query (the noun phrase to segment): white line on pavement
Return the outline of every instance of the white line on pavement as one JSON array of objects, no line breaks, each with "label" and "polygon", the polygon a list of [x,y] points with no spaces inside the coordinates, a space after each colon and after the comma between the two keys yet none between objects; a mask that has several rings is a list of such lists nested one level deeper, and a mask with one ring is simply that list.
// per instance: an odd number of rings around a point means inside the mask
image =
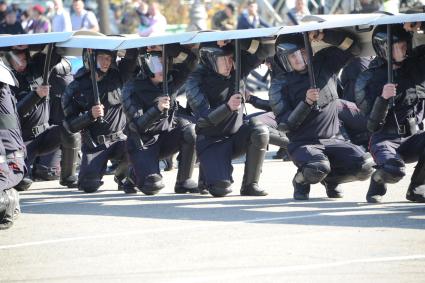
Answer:
[{"label": "white line on pavement", "polygon": [[[267,218],[258,218],[235,221],[207,223],[200,224],[194,225],[183,225],[175,227],[162,228],[138,231],[130,231],[117,233],[105,234],[86,236],[72,237],[59,239],[55,239],[40,241],[29,242],[17,244],[7,245],[0,246],[0,250],[19,248],[33,246],[37,246],[53,244],[58,243],[71,242],[83,240],[120,237],[125,236],[145,234],[153,233],[168,232],[183,230],[188,229],[196,229],[230,225],[252,223],[258,223],[262,222],[295,219],[318,217],[325,216],[321,213],[315,213],[311,214],[299,215],[291,216],[287,216]],[[387,207],[380,210],[402,210],[408,207]],[[417,209],[424,208],[421,206],[412,206],[407,209]]]},{"label": "white line on pavement", "polygon": [[[237,268],[230,273],[223,272],[219,272],[219,270],[210,270],[214,272],[207,276],[185,277],[171,282],[175,283],[179,282],[183,282],[187,283],[192,282],[227,282],[231,279],[248,278],[252,281],[256,280],[251,276],[265,276],[274,275],[282,273],[291,272],[310,270],[321,269],[325,270],[330,267],[337,267],[357,264],[372,263],[391,262],[402,261],[421,260],[425,260],[425,254],[419,254],[417,255],[397,256],[369,258],[364,258],[340,261],[315,264],[304,264],[288,266],[278,266],[258,268],[253,267],[245,268],[242,270]],[[218,274],[220,275],[213,275]]]}]

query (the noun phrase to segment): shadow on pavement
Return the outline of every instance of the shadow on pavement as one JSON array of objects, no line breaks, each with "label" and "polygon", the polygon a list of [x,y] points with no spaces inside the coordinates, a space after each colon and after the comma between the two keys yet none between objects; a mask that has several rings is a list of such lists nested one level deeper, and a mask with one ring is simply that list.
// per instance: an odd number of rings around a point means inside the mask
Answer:
[{"label": "shadow on pavement", "polygon": [[86,194],[76,191],[63,190],[65,191],[46,191],[42,192],[30,191],[25,193],[25,198],[21,200],[22,212],[29,214],[91,215],[98,216],[132,217],[156,219],[168,219],[201,221],[246,222],[303,225],[336,226],[349,227],[385,227],[413,229],[425,229],[425,204],[416,204],[409,202],[403,202],[385,203],[381,205],[371,205],[366,203],[335,201],[324,198],[313,198],[306,202],[298,202],[291,199],[263,198],[242,198],[238,196],[231,196],[224,198],[213,198],[209,196],[164,194],[154,196],[134,195],[129,195],[105,192],[97,194]]}]

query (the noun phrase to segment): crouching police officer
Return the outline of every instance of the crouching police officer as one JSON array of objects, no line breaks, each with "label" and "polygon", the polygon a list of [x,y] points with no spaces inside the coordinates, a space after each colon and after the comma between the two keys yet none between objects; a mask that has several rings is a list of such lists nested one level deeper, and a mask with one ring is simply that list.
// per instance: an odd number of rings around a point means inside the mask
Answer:
[{"label": "crouching police officer", "polygon": [[133,186],[125,180],[127,173],[127,166],[125,150],[125,143],[126,137],[123,132],[126,121],[120,100],[122,87],[124,83],[132,74],[136,66],[136,50],[128,50],[125,57],[116,66],[116,52],[98,49],[93,51],[95,59],[96,78],[99,92],[100,104],[96,105],[93,89],[93,83],[90,76],[89,65],[89,55],[87,50],[83,50],[84,67],[78,71],[73,82],[68,85],[62,98],[62,105],[65,117],[64,126],[71,132],[76,133],[82,130],[82,158],[80,170],[78,177],[78,188],[88,193],[96,192],[103,183],[102,179],[109,159],[120,160],[121,164],[115,173],[115,181],[119,184],[118,188],[123,190],[127,193],[135,193]]},{"label": "crouching police officer", "polygon": [[[157,46],[147,48],[139,58],[141,69],[136,78],[125,85],[123,92],[123,107],[128,119],[127,129],[128,133],[127,148],[132,167],[136,185],[145,195],[153,195],[158,193],[164,186],[158,160],[166,158],[180,150],[180,156],[176,183],[174,189],[176,193],[198,193],[198,184],[191,179],[195,160],[195,134],[194,125],[187,120],[176,115],[178,108],[176,97],[178,89],[185,81],[195,62],[195,55],[189,50],[177,44],[166,46],[167,59],[163,59],[162,48]],[[165,96],[163,88],[166,83],[169,91],[170,96]],[[163,68],[169,68],[166,79],[163,75]]]},{"label": "crouching police officer", "polygon": [[288,73],[274,76],[269,92],[270,101],[280,129],[287,131],[290,142],[288,149],[291,159],[299,169],[293,180],[294,192],[294,199],[305,200],[309,199],[310,185],[322,182],[329,198],[341,198],[343,195],[339,185],[346,182],[367,179],[372,172],[373,161],[369,154],[367,154],[359,147],[336,137],[339,130],[336,75],[351,56],[356,47],[354,38],[345,32],[333,30],[326,30],[322,32],[309,32],[310,40],[321,40],[334,46],[319,50],[311,60],[314,67],[317,89],[311,89],[307,68],[304,42],[301,34],[280,35],[276,42],[276,60]]},{"label": "crouching police officer", "polygon": [[373,133],[370,142],[370,151],[374,157],[377,165],[377,169],[372,176],[370,185],[366,198],[369,203],[378,203],[382,201],[382,197],[386,192],[386,183],[396,183],[405,176],[405,163],[417,162],[406,197],[409,201],[425,202],[425,133],[417,130],[417,125],[421,123],[417,118],[418,107],[425,98],[425,54],[422,47],[412,51],[412,35],[409,31],[419,28],[420,24],[413,27],[408,22],[403,28],[402,24],[391,25],[392,41],[393,74],[394,82],[388,84],[387,39],[387,26],[376,26],[372,36],[372,43],[378,58],[371,63],[368,70],[360,75],[356,84],[356,101],[359,107],[368,118],[367,125],[368,130]]},{"label": "crouching police officer", "polygon": [[[61,91],[59,81],[64,80],[64,77],[68,76],[70,71],[70,66],[68,62],[53,50],[51,61],[52,66],[48,81],[50,85],[42,85],[43,79],[43,68],[46,56],[43,52],[38,52],[31,57],[28,46],[16,46],[10,51],[6,53],[6,58],[12,68],[12,70],[19,82],[19,86],[10,87],[17,99],[17,110],[19,114],[23,139],[26,145],[27,153],[26,163],[28,168],[32,165],[36,157],[48,154],[54,151],[61,146],[63,153],[61,164],[62,167],[60,181],[61,185],[71,187],[75,187],[76,183],[75,168],[79,144],[79,136],[68,133],[62,126],[49,126],[49,94],[51,90],[56,93]],[[24,190],[28,189],[32,182],[28,175],[21,182],[16,188],[18,190]]]},{"label": "crouching police officer", "polygon": [[[233,182],[232,173],[232,160],[246,153],[246,159],[243,179],[240,194],[250,196],[263,196],[268,195],[258,184],[269,138],[269,133],[266,125],[253,121],[244,123],[244,107],[241,93],[235,93],[235,71],[233,67],[233,52],[234,48],[231,43],[219,42],[202,43],[199,50],[200,65],[189,77],[186,83],[186,91],[189,104],[197,120],[196,127],[197,136],[196,145],[197,152],[200,163],[200,179],[207,187],[211,195],[218,197],[222,197],[232,192],[230,187]],[[241,41],[241,78],[245,77],[252,70],[264,61],[273,45],[269,44],[264,44],[257,40]]]},{"label": "crouching police officer", "polygon": [[25,146],[22,138],[18,115],[16,109],[15,99],[8,85],[14,86],[18,83],[12,72],[7,68],[0,59],[0,230],[10,228],[20,211],[19,206],[19,197],[17,192],[13,187],[17,185],[22,179],[26,170],[24,161],[25,153]]}]

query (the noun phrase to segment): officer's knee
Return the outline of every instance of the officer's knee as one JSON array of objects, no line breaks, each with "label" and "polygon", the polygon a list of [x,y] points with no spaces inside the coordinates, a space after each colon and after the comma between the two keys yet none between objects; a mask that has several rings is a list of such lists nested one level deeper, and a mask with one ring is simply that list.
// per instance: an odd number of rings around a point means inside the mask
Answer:
[{"label": "officer's knee", "polygon": [[362,181],[368,179],[371,175],[373,171],[373,167],[375,166],[375,163],[370,153],[366,153],[361,160],[359,172],[358,172],[356,176],[357,176],[358,180]]},{"label": "officer's knee", "polygon": [[99,188],[99,187],[103,185],[103,183],[101,180],[95,179],[82,179],[84,180],[80,180],[78,184],[79,189],[82,190],[87,193],[92,193],[96,192]]},{"label": "officer's knee", "polygon": [[388,160],[380,167],[382,168],[377,169],[373,175],[374,180],[379,183],[389,183],[391,184],[399,182],[406,174],[405,171],[405,165],[403,161],[399,159],[397,159],[393,158]]},{"label": "officer's knee", "polygon": [[164,188],[165,186],[162,181],[162,176],[158,174],[152,174],[145,177],[143,184],[138,189],[146,195],[153,195],[157,194],[160,190]]},{"label": "officer's knee", "polygon": [[183,138],[184,142],[190,144],[194,144],[196,139],[195,125],[191,124],[187,126],[186,126],[183,131]]},{"label": "officer's knee", "polygon": [[252,127],[252,129],[250,137],[251,144],[252,144],[257,148],[261,149],[265,149],[267,146],[269,142],[269,132],[267,126],[266,126],[262,124],[257,124]]},{"label": "officer's knee", "polygon": [[223,197],[232,192],[231,188],[230,190],[231,184],[231,182],[227,180],[223,180],[221,181],[217,181],[210,185],[209,186],[209,193],[215,197]]},{"label": "officer's knee", "polygon": [[80,133],[72,133],[66,130],[65,127],[61,127],[61,139],[62,147],[67,148],[76,148],[80,147],[81,143],[81,137]]},{"label": "officer's knee", "polygon": [[320,182],[329,174],[331,170],[329,161],[327,160],[319,160],[321,161],[317,161],[309,163],[303,166],[300,173],[301,173],[303,181],[298,183],[312,184],[315,184]]}]

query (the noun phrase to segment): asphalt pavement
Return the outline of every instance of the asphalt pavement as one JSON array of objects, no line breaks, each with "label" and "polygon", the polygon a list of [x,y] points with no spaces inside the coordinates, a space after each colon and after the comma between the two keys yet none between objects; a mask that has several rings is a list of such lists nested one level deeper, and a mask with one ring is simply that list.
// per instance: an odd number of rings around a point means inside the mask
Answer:
[{"label": "asphalt pavement", "polygon": [[[126,195],[118,190],[111,176],[104,177],[105,183],[97,194],[85,194],[77,190],[60,187],[57,181],[35,183],[29,191],[21,193],[22,214],[11,229],[0,232],[0,282],[30,281],[37,282],[207,282],[425,282],[425,205],[406,201],[404,195],[409,183],[409,177],[390,187],[383,204],[372,205],[365,202],[368,181],[344,184],[345,198],[337,200],[328,199],[322,185],[313,186],[309,201],[293,201],[291,180],[296,170],[292,163],[271,159],[273,146],[264,165],[260,185],[269,191],[268,197],[240,197],[239,192],[243,171],[243,159],[235,163],[233,193],[224,199],[193,194],[177,195],[173,193],[176,170],[162,173],[167,187],[156,196]],[[408,166],[408,176],[413,172],[413,166]]]}]

